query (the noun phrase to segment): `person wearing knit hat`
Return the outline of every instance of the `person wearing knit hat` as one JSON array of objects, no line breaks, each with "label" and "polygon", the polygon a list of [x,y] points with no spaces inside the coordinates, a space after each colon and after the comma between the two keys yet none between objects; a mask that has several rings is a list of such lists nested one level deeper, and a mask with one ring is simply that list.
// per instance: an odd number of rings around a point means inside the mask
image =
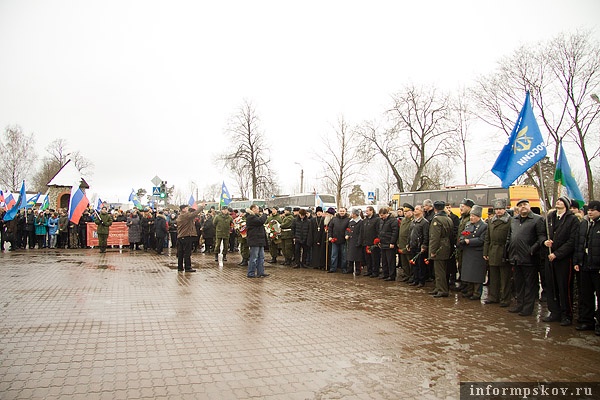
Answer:
[{"label": "person wearing knit hat", "polygon": [[544,253],[546,259],[545,266],[547,301],[549,314],[541,320],[545,322],[559,321],[561,326],[567,326],[572,324],[573,313],[570,292],[572,282],[571,263],[575,248],[579,227],[579,220],[570,209],[570,200],[562,195],[555,203],[555,210],[549,212],[547,216],[548,239],[543,242],[548,251]]},{"label": "person wearing knit hat", "polygon": [[336,211],[333,207],[329,207],[326,212],[327,213],[333,215],[335,215]]},{"label": "person wearing knit hat", "polygon": [[571,207],[571,201],[568,197],[564,196],[560,196],[558,200],[562,201],[565,207],[568,209]]}]

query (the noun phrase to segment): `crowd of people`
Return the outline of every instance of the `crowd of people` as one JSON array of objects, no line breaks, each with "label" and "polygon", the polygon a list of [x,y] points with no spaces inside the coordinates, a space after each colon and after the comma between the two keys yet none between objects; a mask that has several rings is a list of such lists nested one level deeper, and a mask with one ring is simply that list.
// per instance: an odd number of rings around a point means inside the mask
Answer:
[{"label": "crowd of people", "polygon": [[[106,210],[86,210],[77,224],[69,222],[67,210],[21,210],[12,221],[2,221],[0,228],[0,249],[4,251],[6,242],[10,243],[8,251],[29,248],[87,248],[87,222],[96,223],[100,252],[105,252],[111,224],[122,221],[127,225],[130,251],[152,250],[159,254],[168,246],[177,248],[178,271],[195,272],[191,265],[191,253],[200,252],[214,255],[216,262],[227,261],[227,254],[239,251],[249,278],[266,277],[264,251],[269,251],[270,258],[267,263],[298,268],[311,268],[404,283],[421,289],[431,283],[430,295],[436,298],[448,297],[451,291],[459,292],[464,298],[507,307],[509,311],[525,317],[533,313],[536,301],[545,301],[549,312],[543,322],[556,322],[563,326],[573,325],[574,314],[574,294],[577,293],[577,330],[593,330],[600,336],[600,223],[600,201],[591,201],[582,209],[576,201],[560,196],[552,210],[543,216],[524,198],[509,210],[504,199],[496,200],[485,221],[482,217],[483,209],[469,198],[460,203],[460,215],[455,215],[450,206],[441,201],[426,200],[421,204],[404,204],[396,210],[367,206],[365,210],[354,208],[303,209],[290,207],[263,209],[255,205],[243,210],[180,206],[178,210]],[[484,285],[488,286],[486,299],[482,299]]]}]

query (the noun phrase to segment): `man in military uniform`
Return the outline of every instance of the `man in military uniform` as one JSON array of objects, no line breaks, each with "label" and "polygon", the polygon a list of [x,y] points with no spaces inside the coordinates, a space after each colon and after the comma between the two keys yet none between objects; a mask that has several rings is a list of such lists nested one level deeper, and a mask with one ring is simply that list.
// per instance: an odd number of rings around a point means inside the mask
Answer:
[{"label": "man in military uniform", "polygon": [[[273,264],[277,264],[277,257],[279,253],[279,245],[281,242],[281,238],[277,235],[272,235],[272,237],[269,237],[269,249],[271,257],[271,260],[268,261],[268,263]],[[277,224],[281,225],[282,219],[278,211],[277,207],[272,207],[269,215],[266,220],[266,225],[270,227]],[[271,222],[275,220],[277,222]]]},{"label": "man in military uniform", "polygon": [[[466,198],[462,200],[459,206],[460,212],[460,222],[458,228],[458,234],[455,239],[456,239],[455,246],[456,244],[456,261],[457,261],[459,277],[461,277],[462,269],[462,248],[459,243],[461,237],[460,233],[464,231],[466,226],[470,221],[470,214],[471,210],[474,205],[474,201],[470,199]],[[467,285],[461,281],[461,284],[458,289],[462,291],[465,290]]]},{"label": "man in military uniform", "polygon": [[107,211],[107,207],[102,207],[100,213],[96,214],[96,218],[94,218],[94,223],[98,226],[97,231],[98,238],[99,242],[100,253],[105,253],[107,246],[107,240],[109,233],[109,228],[112,224],[113,220],[112,216]]},{"label": "man in military uniform", "polygon": [[505,254],[506,242],[510,227],[510,216],[506,210],[506,199],[496,199],[493,204],[494,206],[494,214],[488,222],[488,232],[485,238],[483,253],[483,257],[489,264],[489,279],[488,296],[484,303],[491,304],[500,302],[500,307],[508,307],[510,303],[510,283],[512,276],[512,270],[510,264],[507,263]]},{"label": "man in military uniform", "polygon": [[246,209],[240,209],[239,214],[234,221],[234,225],[236,233],[238,237],[238,241],[240,248],[240,253],[242,257],[241,262],[237,265],[242,266],[248,266],[248,264],[250,253],[249,248],[247,242],[246,217]]},{"label": "man in military uniform", "polygon": [[434,208],[436,213],[430,225],[429,236],[429,259],[434,261],[435,283],[435,287],[433,291],[429,292],[434,298],[448,297],[449,293],[447,274],[447,261],[451,256],[451,246],[450,239],[454,228],[452,221],[444,210],[445,206],[445,201],[434,201]]},{"label": "man in military uniform", "polygon": [[281,264],[287,266],[291,265],[294,254],[293,236],[292,229],[292,225],[295,217],[291,214],[292,210],[292,207],[285,207],[284,212],[281,223],[281,230],[282,250],[285,261]]},{"label": "man in military uniform", "polygon": [[228,208],[224,206],[219,214],[216,215],[213,220],[213,225],[214,223],[216,233],[215,256],[215,261],[218,261],[218,257],[219,251],[222,251],[223,261],[227,260],[226,256],[227,254],[229,240],[231,227],[233,220],[229,212]]},{"label": "man in military uniform", "polygon": [[414,207],[408,203],[404,203],[403,206],[404,217],[399,224],[399,232],[397,244],[399,258],[403,276],[399,280],[405,282],[410,281],[411,284],[414,280],[414,278],[410,262],[409,262],[412,257],[409,256],[409,237],[412,224]]}]

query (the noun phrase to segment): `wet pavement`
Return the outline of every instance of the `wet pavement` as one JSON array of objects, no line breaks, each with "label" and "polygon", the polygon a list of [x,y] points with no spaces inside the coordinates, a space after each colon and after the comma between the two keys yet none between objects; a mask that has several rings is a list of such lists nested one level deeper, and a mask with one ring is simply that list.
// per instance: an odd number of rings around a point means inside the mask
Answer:
[{"label": "wet pavement", "polygon": [[426,294],[431,288],[416,289],[405,284],[314,270],[267,266],[268,278],[247,279],[238,254],[229,254],[229,261],[220,267],[211,255],[193,254],[194,273],[177,273],[175,256],[115,249],[100,255],[97,250],[28,250],[0,253],[0,399],[135,399],[139,398],[208,399],[458,399],[460,381],[600,381],[600,337],[568,327],[540,322],[546,305],[537,304],[535,316],[520,317],[494,305],[464,299],[459,296],[435,299]]}]

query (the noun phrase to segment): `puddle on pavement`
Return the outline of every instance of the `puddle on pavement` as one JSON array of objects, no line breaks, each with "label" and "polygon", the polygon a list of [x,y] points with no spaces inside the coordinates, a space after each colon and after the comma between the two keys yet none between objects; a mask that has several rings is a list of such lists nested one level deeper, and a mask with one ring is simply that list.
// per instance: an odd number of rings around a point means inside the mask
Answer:
[{"label": "puddle on pavement", "polygon": [[100,264],[102,265],[96,265],[96,269],[102,269],[107,270],[105,269],[112,270],[116,270],[116,267],[111,265]]}]

